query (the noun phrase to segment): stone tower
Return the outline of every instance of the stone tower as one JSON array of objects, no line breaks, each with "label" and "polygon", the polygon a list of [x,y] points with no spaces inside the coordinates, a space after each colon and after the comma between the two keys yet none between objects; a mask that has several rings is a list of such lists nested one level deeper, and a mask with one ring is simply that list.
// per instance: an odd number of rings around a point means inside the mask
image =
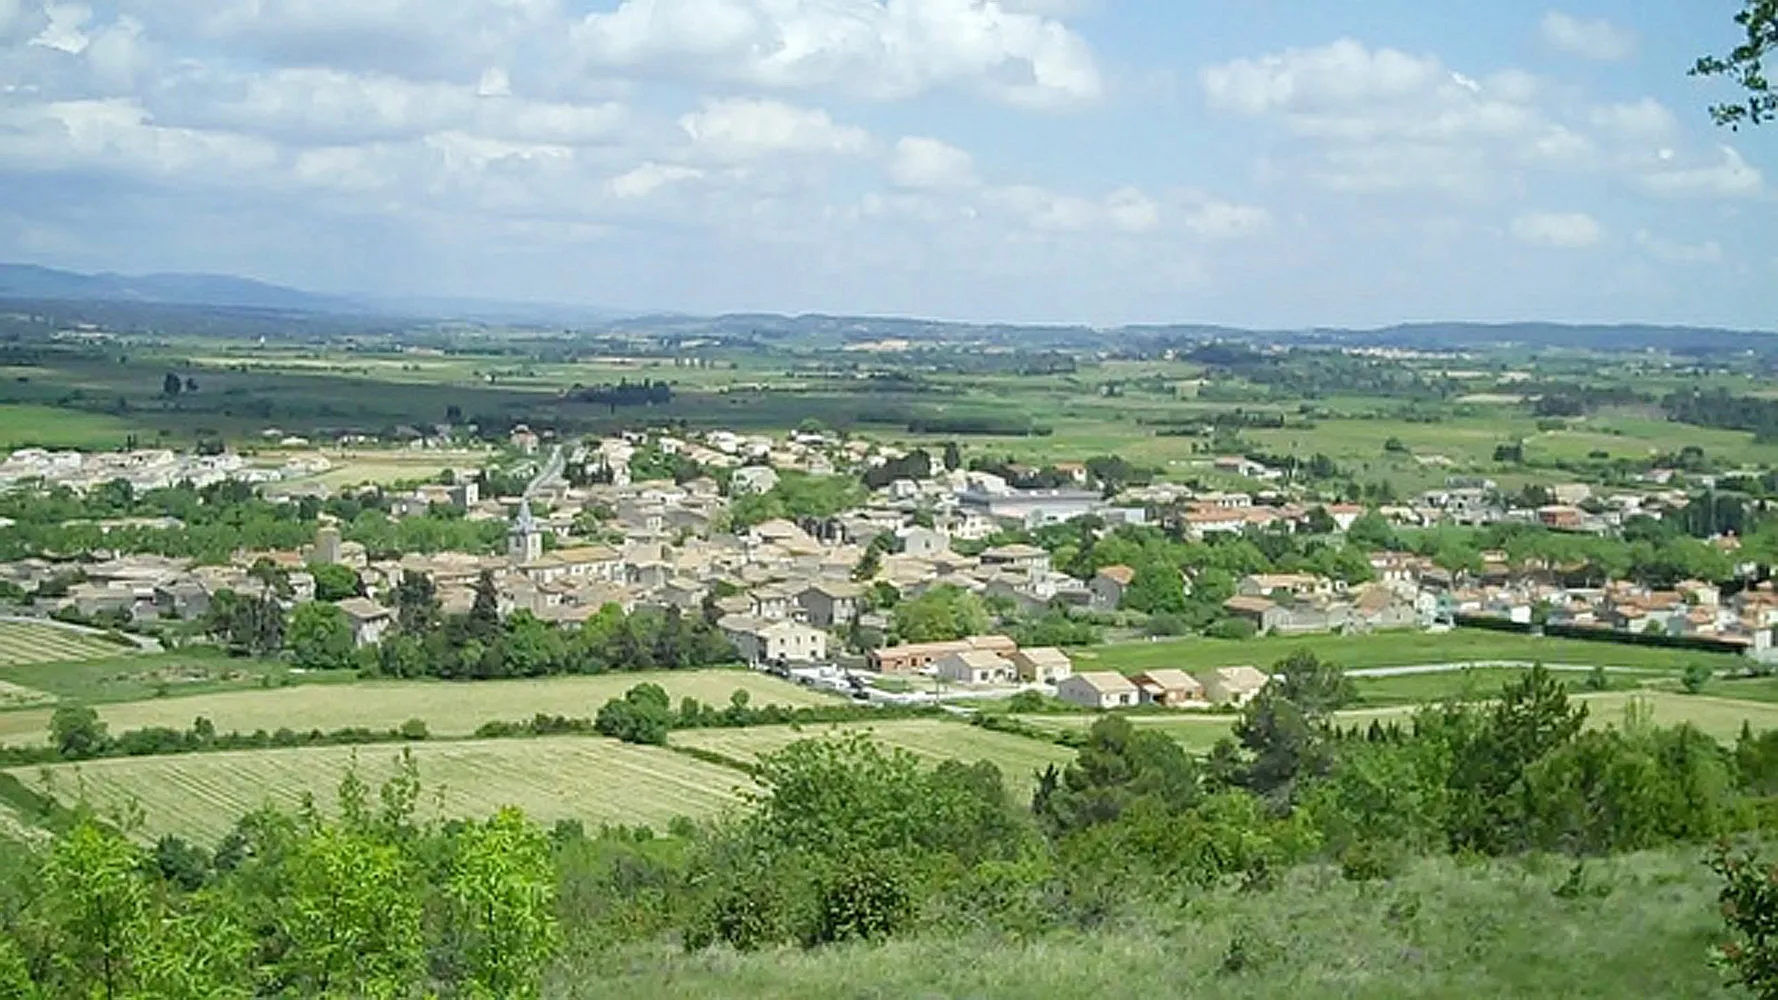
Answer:
[{"label": "stone tower", "polygon": [[318,564],[327,565],[341,563],[341,532],[337,527],[329,525],[321,527],[317,530],[312,561]]},{"label": "stone tower", "polygon": [[539,560],[543,553],[543,538],[542,529],[532,514],[528,500],[523,500],[517,516],[508,530],[508,554],[511,562],[521,565]]}]

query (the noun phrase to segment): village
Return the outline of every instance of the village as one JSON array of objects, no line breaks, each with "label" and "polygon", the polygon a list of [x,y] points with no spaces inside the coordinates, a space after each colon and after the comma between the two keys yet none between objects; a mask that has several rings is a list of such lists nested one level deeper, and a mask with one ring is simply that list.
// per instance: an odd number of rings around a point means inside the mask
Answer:
[{"label": "village", "polygon": [[[778,437],[730,432],[638,433],[580,442],[552,442],[522,426],[513,431],[506,452],[534,474],[521,495],[484,496],[473,469],[394,493],[388,507],[395,518],[449,516],[505,526],[504,552],[373,553],[323,518],[308,546],[240,551],[221,563],[97,549],[70,560],[38,556],[0,565],[0,581],[36,598],[29,613],[148,626],[160,621],[201,622],[218,594],[272,594],[291,607],[316,600],[319,568],[345,566],[358,582],[352,597],[334,598],[358,646],[375,646],[395,625],[394,593],[405,576],[428,579],[446,615],[469,612],[480,580],[492,580],[502,617],[523,613],[551,626],[576,627],[607,607],[705,616],[733,646],[737,661],[863,698],[890,702],[1001,697],[1033,689],[1093,710],[1144,705],[1203,709],[1242,704],[1266,683],[1265,673],[1240,661],[1198,675],[1160,669],[1136,677],[1076,668],[1066,643],[1023,646],[994,630],[917,643],[898,636],[892,604],[941,590],[974,596],[995,607],[1000,623],[1049,615],[1103,624],[1120,637],[1139,638],[1124,613],[1139,570],[1119,563],[1070,576],[1044,547],[1003,537],[1063,524],[1086,524],[1099,537],[1125,526],[1149,526],[1193,543],[1272,530],[1345,536],[1362,517],[1396,526],[1515,521],[1565,532],[1606,534],[1630,511],[1658,518],[1688,502],[1683,490],[1605,491],[1576,484],[1547,491],[1557,503],[1521,508],[1491,483],[1459,480],[1412,503],[1370,506],[1323,501],[1248,458],[1214,459],[1214,470],[1251,481],[1251,493],[1163,482],[1117,489],[1095,479],[1087,463],[1057,463],[1043,487],[1018,486],[1002,475],[863,440],[805,430]],[[1238,634],[1294,636],[1451,628],[1458,623],[1700,641],[1764,658],[1778,617],[1778,596],[1767,582],[1723,592],[1720,581],[1684,580],[1661,590],[1613,578],[1575,581],[1575,568],[1486,550],[1477,565],[1452,569],[1425,555],[1379,547],[1367,551],[1362,583],[1309,572],[1245,572],[1215,610]],[[0,464],[13,488],[65,487],[81,493],[122,477],[147,490],[179,480],[266,482],[264,468],[231,456],[122,455],[61,457],[28,451]],[[737,510],[775,495],[786,477],[870,483],[854,503],[820,517],[769,516],[738,523]],[[1190,595],[1199,575],[1186,565],[1174,585]],[[1711,542],[1732,559],[1738,540],[1727,534]],[[320,491],[299,481],[284,502]],[[1759,567],[1737,563],[1733,574],[1751,579]]]}]

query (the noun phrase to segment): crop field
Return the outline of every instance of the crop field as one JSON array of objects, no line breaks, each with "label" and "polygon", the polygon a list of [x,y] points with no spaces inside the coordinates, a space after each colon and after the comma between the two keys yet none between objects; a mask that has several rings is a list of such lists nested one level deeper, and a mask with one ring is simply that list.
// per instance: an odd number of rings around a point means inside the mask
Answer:
[{"label": "crop field", "polygon": [[131,648],[102,637],[52,625],[30,622],[2,621],[0,625],[0,668],[20,665],[88,660],[115,656]]},{"label": "crop field", "polygon": [[[661,830],[676,817],[707,818],[737,803],[746,778],[732,769],[700,762],[666,750],[583,736],[412,745],[423,789],[418,808],[423,818],[480,817],[506,806],[517,806],[542,823],[575,818],[587,824],[645,824]],[[6,772],[31,789],[48,792],[68,804],[84,800],[103,815],[141,815],[141,825],[131,833],[147,842],[172,833],[209,846],[228,831],[242,814],[268,804],[293,810],[310,794],[324,810],[332,805],[340,781],[355,760],[359,775],[373,787],[397,772],[400,751],[390,745],[225,752],[150,758],[120,758]]]},{"label": "crop field", "polygon": [[1443,633],[1399,632],[1354,636],[1267,637],[1242,641],[1201,638],[1117,644],[1072,653],[1077,670],[1115,670],[1127,673],[1170,667],[1191,670],[1243,664],[1266,668],[1299,650],[1309,650],[1348,669],[1456,663],[1521,662],[1638,668],[1678,673],[1693,662],[1728,671],[1746,663],[1732,654],[1685,651],[1602,642],[1461,629]]},{"label": "crop field", "polygon": [[[1521,678],[1526,671],[1522,668],[1471,668],[1380,677],[1359,677],[1353,679],[1359,695],[1357,706],[1374,707],[1442,701],[1447,699],[1474,700],[1491,697],[1504,686]],[[1672,683],[1672,679],[1664,676],[1614,671],[1605,674],[1605,690],[1632,690],[1658,683]],[[1588,672],[1559,666],[1555,669],[1559,678],[1574,692],[1581,692]]]},{"label": "crop field", "polygon": [[135,428],[129,421],[112,416],[30,404],[0,405],[0,450],[8,451],[26,447],[108,449],[119,447]]},{"label": "crop field", "polygon": [[967,762],[988,761],[998,766],[1014,795],[1028,795],[1037,773],[1050,764],[1064,765],[1075,757],[1072,749],[1007,733],[999,733],[963,723],[932,719],[919,719],[815,727],[754,727],[742,729],[706,729],[675,732],[670,739],[677,745],[712,751],[742,761],[781,749],[795,742],[836,732],[866,731],[880,744],[906,750],[930,762],[954,759]]},{"label": "crop field", "polygon": [[[100,717],[114,733],[153,726],[187,729],[199,715],[211,720],[219,731],[331,730],[352,727],[388,730],[416,717],[426,722],[433,736],[466,736],[489,721],[522,721],[540,713],[590,719],[607,701],[642,683],[658,683],[676,703],[686,697],[725,706],[735,690],[746,690],[754,706],[770,704],[796,706],[836,704],[834,698],[758,673],[734,669],[610,674],[467,683],[429,682],[363,682],[235,691],[174,698],[159,698],[99,706]],[[49,710],[0,712],[0,743],[17,744],[46,740]]]}]

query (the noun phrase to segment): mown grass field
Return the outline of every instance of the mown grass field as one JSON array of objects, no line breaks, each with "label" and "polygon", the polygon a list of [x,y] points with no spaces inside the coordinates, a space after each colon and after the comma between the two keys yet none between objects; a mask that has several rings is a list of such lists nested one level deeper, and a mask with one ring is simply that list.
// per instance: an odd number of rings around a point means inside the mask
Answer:
[{"label": "mown grass field", "polygon": [[1113,670],[1130,673],[1157,668],[1200,669],[1247,664],[1265,669],[1299,650],[1309,650],[1348,669],[1501,661],[1640,668],[1678,673],[1697,662],[1718,670],[1731,670],[1745,665],[1745,659],[1729,654],[1672,650],[1623,644],[1514,634],[1480,630],[1460,629],[1442,633],[1411,631],[1348,636],[1265,637],[1241,641],[1202,638],[1117,644],[1072,652],[1076,670]]},{"label": "mown grass field", "polygon": [[[588,824],[645,824],[663,830],[675,817],[708,818],[736,804],[747,778],[733,769],[700,762],[667,750],[587,737],[562,737],[411,745],[424,788],[418,809],[430,818],[482,817],[506,805],[518,806],[541,823],[574,818]],[[340,780],[355,763],[360,776],[374,787],[397,772],[400,747],[381,745],[225,752],[149,758],[121,758],[6,771],[33,791],[46,791],[67,805],[84,800],[103,815],[141,815],[141,825],[130,832],[144,841],[171,834],[212,845],[245,813],[270,803],[289,811],[311,794],[324,811],[333,804]]]},{"label": "mown grass field", "polygon": [[[1745,723],[1756,732],[1778,728],[1778,704],[1653,689],[1583,692],[1570,682],[1571,697],[1588,705],[1590,726],[1623,726],[1632,707],[1656,724],[1666,726],[1688,723],[1723,743],[1732,743]],[[1140,714],[1128,716],[1137,727],[1160,731],[1192,750],[1205,751],[1230,732],[1236,719],[1233,715],[1204,712],[1181,712],[1169,714]],[[1420,705],[1405,703],[1388,706],[1357,708],[1336,713],[1340,725],[1365,727],[1372,721],[1407,720]],[[1089,728],[1100,716],[1093,714],[1020,715],[1022,721],[1053,731]],[[1489,689],[1481,688],[1484,697]]]},{"label": "mown grass field", "polygon": [[1015,795],[1028,795],[1037,773],[1051,764],[1063,765],[1074,759],[1074,750],[1011,734],[993,732],[961,722],[933,719],[917,719],[814,727],[757,727],[742,729],[708,729],[673,732],[672,744],[712,751],[742,762],[780,749],[797,741],[836,732],[866,731],[882,745],[903,749],[931,762],[953,759],[969,762],[987,761],[997,765]]},{"label": "mown grass field", "polygon": [[[187,729],[199,715],[211,720],[219,731],[331,730],[355,726],[386,731],[414,718],[424,720],[433,736],[467,736],[489,721],[522,721],[540,713],[590,719],[609,700],[642,683],[660,684],[676,703],[686,697],[725,706],[735,690],[746,690],[753,705],[834,705],[837,699],[762,674],[737,669],[612,674],[468,683],[426,682],[361,682],[246,690],[100,705],[98,713],[113,733],[153,726]],[[46,740],[50,710],[0,712],[0,743],[20,744]]]},{"label": "mown grass field", "polygon": [[1558,895],[1572,862],[1540,857],[1480,863],[1441,858],[1422,861],[1389,882],[1349,883],[1325,868],[1295,869],[1263,892],[1228,888],[1193,895],[1180,908],[1144,907],[1118,913],[1091,931],[1057,931],[1026,941],[971,932],[966,926],[882,945],[852,945],[740,955],[726,951],[687,952],[666,941],[565,961],[552,977],[549,1000],[779,1000],[783,998],[992,998],[1010,1000],[1082,1000],[1086,998],[1229,998],[1233,1000],[1671,1000],[1727,1000],[1750,995],[1730,990],[1708,960],[1721,931],[1715,881],[1696,847],[1668,851],[1590,860],[1585,867],[1587,892]]},{"label": "mown grass field", "polygon": [[0,668],[20,665],[88,660],[116,656],[133,648],[103,637],[53,625],[31,622],[0,621]]}]

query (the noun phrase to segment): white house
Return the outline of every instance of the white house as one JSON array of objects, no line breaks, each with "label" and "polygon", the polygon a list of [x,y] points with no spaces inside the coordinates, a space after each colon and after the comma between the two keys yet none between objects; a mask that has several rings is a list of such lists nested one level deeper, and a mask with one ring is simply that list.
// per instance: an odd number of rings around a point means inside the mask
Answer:
[{"label": "white house", "polygon": [[366,646],[378,643],[393,621],[393,615],[389,610],[366,598],[355,597],[338,602],[337,606],[345,615],[352,629],[355,645]]},{"label": "white house", "polygon": [[779,476],[773,468],[763,465],[749,465],[735,470],[730,483],[731,494],[737,496],[766,493],[779,483]]},{"label": "white house", "polygon": [[934,669],[939,677],[952,683],[975,684],[987,684],[1013,681],[1017,676],[1017,669],[1012,662],[989,650],[969,650],[950,653],[935,662]]},{"label": "white house", "polygon": [[1133,707],[1139,704],[1140,692],[1138,687],[1120,673],[1100,671],[1075,674],[1058,683],[1058,696],[1067,701],[1088,708],[1100,710]]},{"label": "white house", "polygon": [[749,616],[734,615],[725,617],[718,624],[724,634],[735,646],[742,659],[753,664],[772,663],[821,662],[827,660],[827,634],[821,630],[795,621],[765,621]]}]

